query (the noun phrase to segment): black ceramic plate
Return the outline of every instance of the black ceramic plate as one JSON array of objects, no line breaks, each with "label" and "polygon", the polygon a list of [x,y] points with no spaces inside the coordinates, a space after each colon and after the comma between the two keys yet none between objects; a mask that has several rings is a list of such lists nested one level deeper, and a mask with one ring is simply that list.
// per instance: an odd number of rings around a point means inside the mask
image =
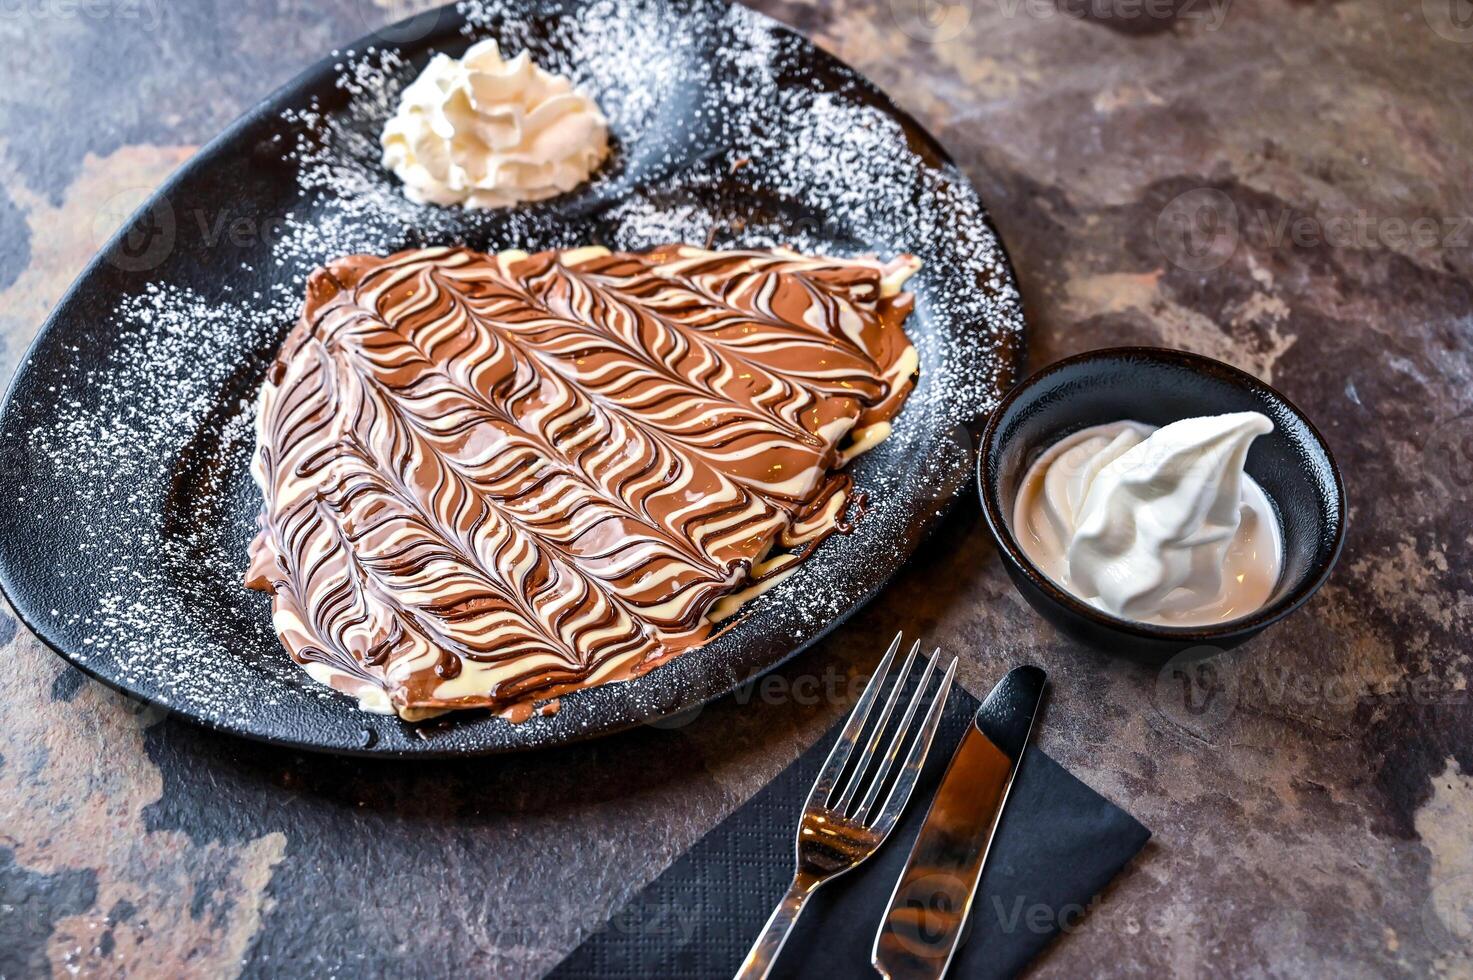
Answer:
[{"label": "black ceramic plate", "polygon": [[[640,2],[463,4],[413,18],[325,59],[232,126],[157,193],[86,271],[45,325],[10,388],[0,420],[0,583],[27,625],[76,666],[146,701],[210,726],[277,743],[328,751],[437,755],[499,751],[573,740],[656,719],[719,695],[813,643],[876,592],[903,563],[969,473],[978,424],[1015,377],[1024,326],[1010,268],[973,190],[927,133],[854,72],[772,21],[714,0]],[[675,240],[735,245],[782,245],[835,254],[915,252],[926,265],[912,283],[919,305],[907,328],[921,353],[921,378],[889,441],[857,462],[854,477],[873,503],[854,535],[831,539],[802,571],[752,604],[735,629],[640,679],[566,697],[559,714],[515,725],[481,712],[416,731],[394,719],[359,713],[351,700],[312,683],[286,656],[271,627],[268,598],[240,586],[260,497],[248,474],[255,396],[265,368],[296,313],[306,272],[335,255],[459,241],[486,250],[601,244],[636,249]],[[378,165],[376,137],[403,87],[437,50],[458,56],[473,40],[488,36],[577,79],[610,116],[616,152],[592,184],[554,201],[508,211],[471,213],[411,205]]]}]

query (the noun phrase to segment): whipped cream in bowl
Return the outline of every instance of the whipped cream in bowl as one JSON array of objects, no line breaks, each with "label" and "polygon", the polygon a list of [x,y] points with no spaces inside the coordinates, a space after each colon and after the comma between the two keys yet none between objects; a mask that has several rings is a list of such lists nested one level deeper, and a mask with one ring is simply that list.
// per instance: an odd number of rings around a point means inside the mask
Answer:
[{"label": "whipped cream in bowl", "polygon": [[1196,626],[1226,621],[1255,611],[1268,600],[1282,568],[1282,538],[1275,510],[1261,487],[1243,469],[1252,439],[1273,430],[1273,422],[1257,411],[1179,420],[1160,428],[1128,420],[1088,427],[1051,446],[1026,473],[1014,506],[1013,531],[1027,554],[1057,584],[1104,611],[1125,619],[1171,626]]},{"label": "whipped cream in bowl", "polygon": [[977,469],[983,514],[1007,573],[1030,605],[1066,634],[1101,649],[1159,663],[1183,652],[1220,650],[1242,643],[1303,605],[1328,577],[1343,543],[1347,510],[1343,482],[1325,441],[1301,411],[1268,384],[1227,364],[1183,351],[1130,347],[1092,351],[1056,362],[1014,387],[990,415],[982,437]]}]

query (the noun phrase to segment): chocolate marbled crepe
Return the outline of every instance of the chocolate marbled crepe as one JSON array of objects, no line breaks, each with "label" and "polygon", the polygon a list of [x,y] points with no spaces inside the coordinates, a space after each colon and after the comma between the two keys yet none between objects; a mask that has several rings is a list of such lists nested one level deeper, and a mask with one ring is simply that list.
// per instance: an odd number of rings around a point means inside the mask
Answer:
[{"label": "chocolate marbled crepe", "polygon": [[358,697],[362,707],[412,720],[454,709],[489,707],[523,719],[561,693],[639,675],[706,639],[742,601],[783,577],[844,522],[851,486],[842,464],[883,439],[912,384],[918,357],[902,329],[912,298],[900,288],[917,261],[805,257],[785,249],[720,252],[674,245],[635,255],[599,248],[492,255],[442,247],[339,260],[312,275],[300,323],[287,338],[262,390],[253,472],[266,497],[247,582],[274,595],[274,624],[289,652],[318,680]]}]

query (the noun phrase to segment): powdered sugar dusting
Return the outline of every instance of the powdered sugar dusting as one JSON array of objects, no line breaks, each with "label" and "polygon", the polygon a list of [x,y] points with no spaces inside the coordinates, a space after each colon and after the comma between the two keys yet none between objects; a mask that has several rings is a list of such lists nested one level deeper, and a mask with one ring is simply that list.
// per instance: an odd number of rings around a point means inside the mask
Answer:
[{"label": "powdered sugar dusting", "polygon": [[[603,0],[569,8],[477,0],[460,4],[454,26],[426,43],[335,52],[331,83],[240,136],[286,162],[295,177],[278,204],[240,205],[249,214],[277,212],[270,234],[238,247],[199,241],[189,233],[190,174],[161,199],[176,216],[180,244],[155,267],[129,277],[106,323],[64,311],[17,383],[30,409],[7,412],[5,442],[15,440],[33,461],[11,475],[18,511],[56,551],[45,587],[57,597],[27,612],[42,634],[104,675],[210,723],[266,736],[350,748],[473,750],[560,740],[608,727],[610,717],[655,716],[719,691],[820,633],[889,577],[972,468],[972,432],[1013,372],[1023,323],[1010,275],[973,191],[952,167],[927,164],[907,129],[856,79],[823,63],[804,42],[752,11],[705,0]],[[801,572],[753,603],[743,625],[641,680],[569,697],[557,714],[515,726],[485,718],[449,727],[424,743],[396,720],[363,716],[290,663],[270,627],[268,601],[240,585],[260,497],[245,471],[254,442],[254,398],[266,366],[299,308],[307,272],[338,255],[458,242],[486,250],[603,244],[632,250],[678,240],[726,246],[776,246],[833,254],[913,252],[926,264],[912,284],[920,303],[908,329],[921,354],[921,379],[887,443],[855,463],[856,482],[873,503],[853,536],[831,538]],[[455,54],[489,35],[509,54],[522,49],[591,92],[610,120],[615,156],[588,186],[551,202],[506,211],[471,212],[412,204],[379,165],[378,133],[403,88],[436,49]],[[73,357],[85,345],[106,356]]]}]

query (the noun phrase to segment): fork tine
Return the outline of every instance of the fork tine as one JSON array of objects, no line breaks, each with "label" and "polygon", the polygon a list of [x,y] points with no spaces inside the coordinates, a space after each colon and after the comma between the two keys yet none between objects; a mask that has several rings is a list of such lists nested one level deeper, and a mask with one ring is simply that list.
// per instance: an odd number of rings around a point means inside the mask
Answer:
[{"label": "fork tine", "polygon": [[891,665],[901,642],[903,633],[897,632],[886,653],[877,667],[832,749],[810,792],[806,807],[825,805],[834,785],[843,771]]},{"label": "fork tine", "polygon": [[925,699],[940,651],[938,647],[927,660],[927,664],[886,751],[870,780],[869,787],[859,805],[852,815],[857,822],[864,823],[870,810],[884,784],[892,765],[900,753],[906,739],[911,733],[911,725],[919,705]]},{"label": "fork tine", "polygon": [[874,822],[870,825],[872,830],[883,838],[893,829],[911,794],[937,729],[957,667],[957,660],[954,656],[942,679],[936,696],[913,742],[894,785]]},{"label": "fork tine", "polygon": [[871,767],[878,746],[910,675],[911,669],[919,650],[918,638],[913,644],[892,686],[880,715],[871,732],[864,749],[838,799],[830,803],[830,808],[839,813],[845,813],[853,800]]}]

